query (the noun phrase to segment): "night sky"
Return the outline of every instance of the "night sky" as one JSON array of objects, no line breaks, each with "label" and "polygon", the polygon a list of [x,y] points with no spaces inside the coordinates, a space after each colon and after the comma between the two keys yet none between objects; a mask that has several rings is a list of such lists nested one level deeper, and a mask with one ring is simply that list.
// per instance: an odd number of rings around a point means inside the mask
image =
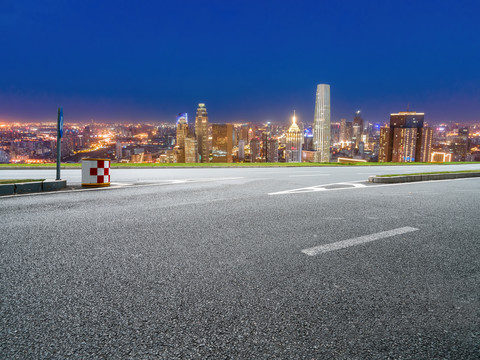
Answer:
[{"label": "night sky", "polygon": [[58,105],[64,107],[65,121],[174,121],[177,113],[188,112],[192,121],[198,102],[206,103],[211,122],[272,121],[286,124],[295,108],[300,121],[313,122],[316,84],[327,83],[331,85],[332,122],[344,118],[351,119],[358,108],[368,122],[387,122],[391,112],[410,110],[425,112],[428,123],[480,121],[480,1],[387,1],[261,1],[220,0],[216,1],[90,1],[0,0],[0,120],[42,121],[55,119]]}]

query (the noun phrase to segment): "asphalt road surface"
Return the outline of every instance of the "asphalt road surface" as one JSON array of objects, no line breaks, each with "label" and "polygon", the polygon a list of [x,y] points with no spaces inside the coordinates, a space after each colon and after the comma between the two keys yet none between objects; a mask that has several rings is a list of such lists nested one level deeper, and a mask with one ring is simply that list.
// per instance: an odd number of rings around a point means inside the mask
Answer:
[{"label": "asphalt road surface", "polygon": [[[453,169],[480,169],[479,165],[454,166],[290,168],[208,169],[113,169],[111,189],[81,190],[75,186],[67,191],[0,197],[0,320],[0,359],[207,359],[479,359],[480,350],[480,178],[385,185],[366,183],[367,175]],[[54,177],[54,170],[0,170],[0,178]],[[70,185],[80,184],[80,170],[61,170]]]}]

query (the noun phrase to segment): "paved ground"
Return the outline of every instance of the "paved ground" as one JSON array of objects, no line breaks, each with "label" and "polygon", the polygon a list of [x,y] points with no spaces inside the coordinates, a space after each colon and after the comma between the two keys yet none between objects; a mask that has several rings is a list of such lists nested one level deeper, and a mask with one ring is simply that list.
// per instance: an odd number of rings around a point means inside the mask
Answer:
[{"label": "paved ground", "polygon": [[[107,190],[71,191],[0,198],[1,296],[0,358],[17,359],[107,358],[112,359],[196,359],[213,358],[258,359],[390,358],[419,359],[446,358],[477,359],[480,352],[480,224],[477,206],[480,202],[480,178],[374,186],[364,182],[370,174],[416,172],[425,167],[404,168],[376,167],[329,168],[112,170],[114,188]],[[29,177],[32,172],[1,170],[0,178]],[[80,182],[80,170],[61,171],[70,183]],[[453,169],[473,169],[479,165],[460,165]]]}]

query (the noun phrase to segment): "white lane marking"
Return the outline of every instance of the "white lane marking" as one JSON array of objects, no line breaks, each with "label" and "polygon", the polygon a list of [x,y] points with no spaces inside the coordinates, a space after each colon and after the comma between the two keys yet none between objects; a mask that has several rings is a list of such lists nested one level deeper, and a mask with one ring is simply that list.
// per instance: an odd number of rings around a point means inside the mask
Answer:
[{"label": "white lane marking", "polygon": [[319,173],[321,174],[313,174],[297,175],[289,175],[289,177],[305,177],[322,176],[329,176],[332,174],[323,174]]},{"label": "white lane marking", "polygon": [[[399,183],[386,184],[376,185],[367,185],[359,184],[359,186],[354,186],[352,181],[348,183],[351,187],[327,189],[321,187],[340,184],[348,184],[346,183],[337,183],[320,185],[303,188],[281,191],[279,192],[269,193],[266,195],[281,195],[290,194],[303,193],[323,191],[327,191],[348,190],[362,188],[368,189],[373,188],[382,187],[397,186],[421,184],[437,182],[457,181],[464,180],[478,180],[478,178],[473,177],[469,178],[448,179],[440,180],[434,180],[413,182]],[[366,180],[356,181],[359,182],[366,182]]]},{"label": "white lane marking", "polygon": [[0,196],[0,199],[6,198],[17,197],[31,196],[48,195],[59,194],[72,193],[92,191],[102,191],[109,190],[120,189],[128,187],[132,188],[141,187],[159,186],[166,185],[171,185],[187,183],[196,183],[212,181],[235,180],[239,179],[243,179],[245,177],[232,177],[228,178],[210,178],[196,179],[174,180],[165,180],[165,182],[158,183],[140,184],[130,184],[112,185],[115,183],[111,183],[111,186],[107,187],[89,188],[85,188],[65,190],[32,193],[11,195]]},{"label": "white lane marking", "polygon": [[392,229],[394,230],[385,231],[363,236],[342,241],[337,242],[301,250],[301,252],[309,256],[313,256],[324,253],[366,243],[386,238],[419,230],[418,228],[408,227],[401,227],[403,228]]},{"label": "white lane marking", "polygon": [[360,181],[344,182],[334,183],[324,184],[313,186],[288,190],[277,192],[272,193],[268,193],[268,195],[277,195],[293,193],[303,193],[307,192],[326,191],[335,190],[333,189],[328,189],[324,188],[327,186],[338,185],[349,185],[353,186],[350,188],[360,187],[364,187],[367,185],[359,184],[355,184],[361,182],[365,182],[365,180],[358,180]]}]

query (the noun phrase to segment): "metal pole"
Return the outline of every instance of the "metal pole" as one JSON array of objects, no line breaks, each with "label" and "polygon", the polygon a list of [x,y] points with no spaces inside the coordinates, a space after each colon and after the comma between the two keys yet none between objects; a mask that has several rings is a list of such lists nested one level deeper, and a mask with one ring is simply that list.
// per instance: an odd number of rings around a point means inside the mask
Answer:
[{"label": "metal pole", "polygon": [[56,174],[56,180],[60,180],[60,173],[61,155],[61,134],[60,125],[61,127],[60,120],[61,112],[60,108],[58,108],[57,125],[57,155]]}]

